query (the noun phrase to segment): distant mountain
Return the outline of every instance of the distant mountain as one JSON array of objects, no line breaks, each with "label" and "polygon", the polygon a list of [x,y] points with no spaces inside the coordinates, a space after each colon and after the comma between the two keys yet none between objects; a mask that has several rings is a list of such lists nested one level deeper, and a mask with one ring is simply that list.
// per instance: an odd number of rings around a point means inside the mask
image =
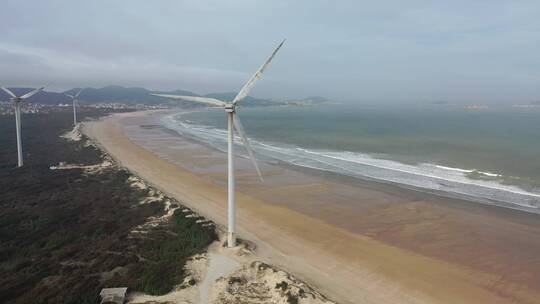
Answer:
[{"label": "distant mountain", "polygon": [[[85,88],[79,96],[80,104],[110,103],[139,104],[151,105],[162,104],[176,105],[186,107],[198,107],[203,106],[196,103],[181,101],[175,101],[164,98],[150,95],[156,93],[176,95],[201,96],[215,98],[226,101],[232,101],[237,93],[233,92],[211,93],[212,94],[201,95],[188,91],[183,90],[167,91],[152,91],[145,88],[137,87],[108,86],[101,88]],[[75,95],[81,88],[74,88],[60,93],[43,91],[35,95],[27,100],[30,102],[52,105],[70,103],[71,99],[64,94]],[[242,106],[269,106],[291,104],[295,104],[290,102],[281,102],[247,96],[242,103]],[[322,97],[309,97],[298,101],[301,103],[315,103],[327,101]],[[31,88],[11,88],[18,95],[23,94],[31,90]],[[9,101],[9,96],[4,92],[0,90],[0,101]]]},{"label": "distant mountain", "polygon": [[327,98],[319,96],[310,96],[312,97],[307,97],[303,99],[300,100],[302,101],[314,103],[319,103],[328,102],[329,100]]},{"label": "distant mountain", "polygon": [[[215,98],[226,101],[231,101],[238,94],[233,92],[217,93],[213,93],[205,95],[200,95],[187,90],[164,91],[151,91],[145,88],[135,87],[128,88],[119,86],[109,86],[98,89],[94,88],[85,88],[79,97],[82,102],[94,103],[107,102],[116,102],[136,104],[164,104],[179,105],[189,107],[203,106],[197,103],[182,101],[173,101],[165,98],[149,95],[152,93],[156,93],[174,95],[201,96]],[[249,96],[243,101],[242,105],[249,106],[259,106],[278,105],[281,103],[265,99],[256,98]],[[79,92],[77,88],[64,92],[64,93],[73,95],[74,93]]]},{"label": "distant mountain", "polygon": [[326,103],[330,103],[331,101],[326,98],[318,96],[311,96],[313,97],[308,97],[301,99],[288,100],[285,104],[296,106],[311,106]]},{"label": "distant mountain", "polygon": [[[107,102],[115,103],[138,104],[147,104],[151,105],[158,104],[166,104],[171,102],[166,99],[150,95],[150,94],[156,92],[140,87],[130,87],[128,88],[120,86],[107,86],[102,88],[85,88],[79,96],[82,103],[109,103]],[[161,92],[159,93],[168,94],[197,95],[188,91],[176,90],[178,91],[166,92]],[[76,94],[81,88],[74,88],[63,93],[68,94]]]},{"label": "distant mountain", "polygon": [[[189,102],[173,101],[168,99],[150,95],[152,93],[157,93],[181,95],[189,95],[200,96],[192,92],[183,90],[167,91],[162,92],[156,91],[151,91],[147,89],[138,87],[107,86],[102,88],[85,88],[79,96],[80,104],[111,103],[138,104],[154,105],[159,104],[166,104],[190,107],[200,105]],[[75,95],[81,88],[74,88],[61,93],[53,92],[43,91],[27,99],[28,102],[53,105],[70,103],[71,99],[65,94]],[[8,88],[13,92],[19,96],[32,90],[32,88]],[[9,101],[10,96],[0,89],[0,101]]]}]

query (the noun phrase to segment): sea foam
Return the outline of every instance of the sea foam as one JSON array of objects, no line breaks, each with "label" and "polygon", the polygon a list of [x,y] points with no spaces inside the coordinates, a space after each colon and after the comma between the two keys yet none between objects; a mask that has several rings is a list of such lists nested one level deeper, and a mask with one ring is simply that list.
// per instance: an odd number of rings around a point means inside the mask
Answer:
[{"label": "sea foam", "polygon": [[[318,150],[309,149],[278,143],[258,141],[250,138],[254,150],[257,154],[259,159],[268,160],[276,160],[290,164],[318,170],[323,170],[363,179],[368,179],[414,189],[462,197],[484,203],[491,203],[536,213],[540,213],[540,190],[526,191],[516,186],[503,184],[494,179],[501,176],[497,173],[458,168],[429,163],[407,164],[386,158],[382,155],[375,155],[363,153],[346,151]],[[227,148],[226,137],[226,130],[196,124],[182,118],[182,114],[175,114],[164,117],[162,121],[165,127],[172,129],[185,136],[202,141],[220,150],[225,152]],[[492,179],[474,179],[466,176],[474,172],[488,176]],[[241,147],[240,139],[236,137],[235,143]],[[243,153],[244,149],[236,149],[237,153]]]}]

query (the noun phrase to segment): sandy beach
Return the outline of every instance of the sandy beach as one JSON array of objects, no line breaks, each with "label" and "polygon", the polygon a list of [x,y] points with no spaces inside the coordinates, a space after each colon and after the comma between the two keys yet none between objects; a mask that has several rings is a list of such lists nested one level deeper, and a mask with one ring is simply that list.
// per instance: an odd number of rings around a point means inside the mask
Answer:
[{"label": "sandy beach", "polygon": [[[533,214],[463,201],[330,174],[271,163],[262,164],[265,183],[259,183],[248,160],[237,157],[237,196],[239,237],[256,242],[258,259],[285,269],[339,303],[538,303],[540,298],[540,217]],[[121,164],[164,192],[174,197],[202,215],[225,227],[226,221],[226,159],[225,154],[159,126],[160,112],[135,112],[111,116],[99,121],[85,123],[84,132],[96,141]]]}]

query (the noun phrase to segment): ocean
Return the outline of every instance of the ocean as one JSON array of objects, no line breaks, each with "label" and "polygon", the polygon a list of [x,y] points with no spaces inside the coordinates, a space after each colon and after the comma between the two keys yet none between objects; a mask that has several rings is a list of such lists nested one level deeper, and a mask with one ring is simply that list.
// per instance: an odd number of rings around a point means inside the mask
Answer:
[{"label": "ocean", "polygon": [[[540,108],[521,108],[501,105],[478,109],[472,109],[454,105],[386,105],[322,104],[308,107],[283,107],[241,108],[237,110],[259,160],[270,162],[282,162],[293,165],[328,171],[361,179],[393,184],[401,187],[463,198],[483,203],[494,204],[540,214]],[[181,134],[206,143],[226,152],[226,115],[222,109],[209,109],[196,112],[175,114],[164,117],[162,121],[165,126]],[[246,155],[237,136],[237,154]]]}]

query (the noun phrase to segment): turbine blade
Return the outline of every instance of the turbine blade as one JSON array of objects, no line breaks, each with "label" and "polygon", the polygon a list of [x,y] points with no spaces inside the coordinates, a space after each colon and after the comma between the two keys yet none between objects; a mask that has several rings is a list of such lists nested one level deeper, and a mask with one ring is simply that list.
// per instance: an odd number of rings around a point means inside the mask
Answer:
[{"label": "turbine blade", "polygon": [[259,168],[250,144],[248,139],[246,135],[242,124],[239,117],[238,113],[235,113],[233,120],[233,123],[235,128],[239,134],[251,160],[255,168],[261,182],[264,182],[261,172]]},{"label": "turbine blade", "polygon": [[272,53],[270,56],[264,63],[255,73],[245,84],[234,99],[232,103],[235,104],[243,99],[247,96],[254,86],[257,81],[262,75],[262,74],[274,57],[279,50],[282,46],[284,44],[285,40],[283,40]]},{"label": "turbine blade", "polygon": [[68,94],[64,94],[67,96],[71,98],[72,99],[76,98],[75,97],[75,96]]},{"label": "turbine blade", "polygon": [[161,94],[151,94],[149,95],[155,96],[162,97],[170,99],[179,100],[189,101],[194,102],[206,104],[214,106],[218,106],[221,107],[225,106],[225,102],[222,101],[217,99],[213,98],[194,96],[173,95]]},{"label": "turbine blade", "polygon": [[16,96],[13,92],[6,88],[2,86],[1,88],[0,86],[0,89],[7,93],[9,95],[14,98],[16,98]]},{"label": "turbine blade", "polygon": [[84,89],[80,89],[78,92],[73,98],[77,98],[81,93]]},{"label": "turbine blade", "polygon": [[25,94],[19,97],[22,99],[25,99],[30,97],[36,94],[45,88],[45,86],[38,88]]}]

